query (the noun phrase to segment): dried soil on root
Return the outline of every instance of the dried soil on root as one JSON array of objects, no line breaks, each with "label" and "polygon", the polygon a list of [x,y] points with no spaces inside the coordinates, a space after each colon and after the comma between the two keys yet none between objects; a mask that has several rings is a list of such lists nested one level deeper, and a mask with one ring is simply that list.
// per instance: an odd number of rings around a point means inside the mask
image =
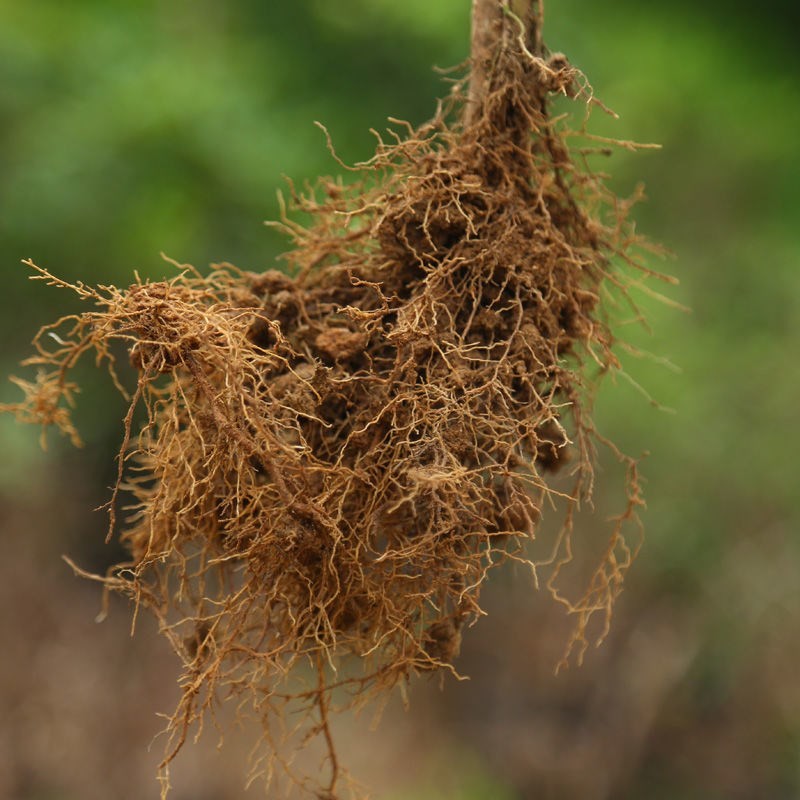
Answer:
[{"label": "dried soil on root", "polygon": [[[15,412],[73,433],[62,402],[70,399],[69,368],[89,349],[113,368],[113,340],[125,340],[140,376],[128,417],[117,488],[135,497],[121,531],[132,557],[102,581],[155,613],[184,664],[182,700],[170,723],[171,739],[165,766],[219,696],[239,695],[266,723],[298,705],[308,713],[304,741],[319,735],[326,747],[325,790],[331,796],[342,778],[327,724],[333,687],[338,705],[353,705],[420,672],[451,671],[463,631],[481,614],[480,593],[489,571],[510,558],[537,568],[526,553],[547,500],[557,495],[567,506],[567,520],[552,552],[549,588],[577,619],[570,647],[586,645],[586,626],[595,611],[607,620],[631,556],[622,529],[640,503],[634,461],[630,460],[626,509],[614,525],[606,553],[582,599],[569,603],[554,582],[570,554],[571,507],[591,494],[594,447],[600,441],[589,418],[591,395],[584,376],[614,367],[611,334],[599,301],[605,286],[626,291],[614,255],[626,261],[635,238],[624,220],[627,206],[608,193],[600,179],[575,166],[562,131],[547,115],[546,92],[588,96],[579,76],[562,58],[546,62],[506,51],[480,115],[467,126],[456,123],[460,94],[427,125],[380,144],[357,185],[327,181],[291,199],[294,207],[311,215],[308,227],[285,218],[281,224],[293,240],[288,273],[249,274],[224,265],[205,277],[186,267],[172,282],[135,284],[127,289],[72,287],[100,309],[63,320],[38,336],[35,363],[48,367]],[[275,747],[272,756],[300,786],[311,787]],[[555,493],[550,474],[566,465],[570,489]],[[140,432],[130,429],[135,406],[145,406],[148,420]],[[64,286],[45,270],[40,277]]]}]

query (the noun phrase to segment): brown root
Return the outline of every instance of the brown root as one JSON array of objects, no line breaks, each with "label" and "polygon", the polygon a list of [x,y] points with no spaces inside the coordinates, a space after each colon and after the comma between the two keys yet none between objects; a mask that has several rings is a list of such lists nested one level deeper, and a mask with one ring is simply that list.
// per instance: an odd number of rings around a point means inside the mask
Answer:
[{"label": "brown root", "polygon": [[[626,543],[625,530],[641,502],[634,461],[619,455],[629,466],[628,503],[587,591],[576,603],[567,601],[556,584],[560,569],[571,556],[571,508],[591,495],[596,434],[590,419],[592,369],[600,375],[616,366],[612,335],[599,299],[605,290],[626,294],[622,270],[637,241],[624,219],[627,208],[572,159],[567,132],[547,112],[551,93],[591,99],[584,78],[560,55],[547,59],[529,51],[512,24],[488,78],[481,107],[459,123],[462,92],[456,91],[432,122],[380,146],[351,188],[325,181],[303,195],[293,193],[293,205],[313,216],[307,228],[286,217],[280,224],[293,240],[288,273],[249,274],[224,264],[205,277],[186,269],[170,282],[136,283],[127,289],[75,287],[99,308],[61,322],[37,338],[39,382],[23,384],[28,400],[8,410],[76,436],[65,409],[75,388],[66,378],[77,357],[90,349],[113,368],[113,341],[124,340],[140,379],[132,401],[145,406],[148,422],[136,432],[129,413],[112,513],[120,490],[134,497],[121,536],[132,556],[104,581],[154,613],[183,662],[182,699],[170,722],[171,742],[165,766],[219,695],[243,695],[266,721],[291,702],[308,711],[308,737],[323,736],[329,753],[319,796],[334,796],[345,774],[336,758],[328,723],[334,686],[340,706],[354,705],[421,672],[453,669],[463,631],[481,615],[480,594],[489,572],[508,558],[541,568],[526,552],[548,499],[566,503],[568,519],[552,552],[550,589],[578,620],[571,646],[585,647],[589,621],[597,613],[607,622],[635,547]],[[566,489],[553,489],[552,472],[567,472]],[[309,689],[303,664],[317,675]],[[44,280],[62,283],[35,266]]]}]

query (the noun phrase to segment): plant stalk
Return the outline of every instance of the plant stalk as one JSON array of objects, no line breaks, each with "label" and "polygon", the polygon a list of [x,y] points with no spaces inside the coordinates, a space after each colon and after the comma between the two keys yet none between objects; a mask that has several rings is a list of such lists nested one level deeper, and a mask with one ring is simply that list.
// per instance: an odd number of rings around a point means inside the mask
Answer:
[{"label": "plant stalk", "polygon": [[522,38],[529,52],[537,56],[542,54],[541,27],[543,15],[543,0],[472,0],[471,71],[466,118],[467,126],[481,117],[484,101],[491,89],[493,67],[499,50],[506,37]]}]

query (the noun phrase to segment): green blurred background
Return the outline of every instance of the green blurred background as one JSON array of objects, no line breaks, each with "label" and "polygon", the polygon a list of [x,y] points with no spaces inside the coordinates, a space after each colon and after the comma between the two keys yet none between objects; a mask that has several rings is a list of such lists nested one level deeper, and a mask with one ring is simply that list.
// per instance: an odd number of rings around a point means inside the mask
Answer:
[{"label": "green blurred background", "polygon": [[[625,332],[636,345],[681,367],[678,373],[655,360],[624,358],[626,370],[673,414],[654,409],[628,383],[607,384],[598,402],[600,429],[633,455],[647,450],[647,542],[627,582],[610,639],[579,668],[553,676],[569,623],[521,574],[498,575],[484,596],[490,616],[468,633],[458,666],[470,682],[415,686],[409,714],[391,706],[376,735],[367,718],[341,721],[342,757],[380,798],[788,798],[800,797],[800,495],[794,470],[800,385],[800,51],[795,40],[800,12],[790,3],[647,3],[549,2],[544,38],[586,72],[600,98],[621,115],[617,123],[595,114],[595,132],[664,145],[663,151],[615,154],[607,164],[621,193],[644,179],[650,199],[636,211],[639,229],[670,247],[676,258],[651,265],[681,279],[669,296],[693,310],[687,314],[642,297],[653,330]],[[251,271],[269,268],[286,244],[261,222],[277,215],[276,192],[286,174],[298,182],[338,171],[313,120],[324,121],[345,161],[369,158],[376,129],[390,116],[423,122],[447,88],[431,66],[452,67],[468,56],[468,0],[285,0],[169,0],[0,0],[0,368],[13,373],[38,326],[78,307],[68,294],[27,280],[26,257],[72,281],[128,284],[134,271],[156,278],[172,273],[158,253],[200,266],[227,260]],[[120,555],[104,538],[104,517],[90,510],[107,500],[123,406],[102,376],[87,370],[77,415],[87,446],[77,453],[52,435],[47,454],[39,450],[37,432],[0,417],[0,521],[4,546],[0,567],[0,796],[17,799],[156,798],[155,770],[161,743],[146,749],[175,697],[176,665],[146,619],[129,639],[129,612],[117,601],[106,624],[95,626],[99,588],[74,578],[59,556],[66,551],[86,567],[100,571]],[[223,800],[243,796],[246,738],[217,754],[213,734],[181,756],[173,776],[175,800]],[[599,518],[618,509],[615,465],[601,464]],[[598,522],[584,521],[577,533],[591,543],[604,535]],[[17,400],[16,388],[6,382],[0,402]]]}]

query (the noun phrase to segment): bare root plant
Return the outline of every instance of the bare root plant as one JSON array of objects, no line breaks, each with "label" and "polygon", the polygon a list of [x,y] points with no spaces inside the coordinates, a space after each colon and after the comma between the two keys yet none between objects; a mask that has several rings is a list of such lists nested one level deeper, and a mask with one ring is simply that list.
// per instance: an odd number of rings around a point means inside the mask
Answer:
[{"label": "bare root plant", "polygon": [[[572,601],[560,588],[559,571],[572,554],[572,512],[591,499],[596,446],[607,445],[591,423],[591,406],[596,377],[617,367],[607,309],[628,301],[628,286],[648,272],[634,256],[641,243],[626,219],[632,201],[616,198],[587,166],[586,130],[573,133],[549,112],[553,95],[596,106],[587,80],[560,54],[550,55],[540,40],[540,7],[476,2],[471,86],[459,82],[431,121],[416,130],[397,122],[350,186],[327,178],[290,201],[312,221],[302,226],[287,212],[279,225],[293,240],[286,270],[252,274],[222,264],[206,275],[184,266],[171,281],[135,283],[126,289],[70,285],[31,263],[37,278],[75,291],[96,309],[62,319],[35,339],[38,379],[22,385],[27,399],[5,409],[78,438],[68,414],[74,391],[70,370],[85,352],[107,365],[124,393],[114,367],[115,342],[124,341],[139,377],[130,397],[108,535],[119,533],[131,557],[97,580],[154,614],[183,664],[181,699],[169,722],[163,786],[171,759],[221,698],[238,698],[240,709],[263,720],[269,747],[255,771],[288,776],[296,786],[332,799],[349,781],[336,756],[329,715],[385,693],[419,673],[452,672],[463,631],[481,616],[481,593],[490,571],[510,559],[548,574],[547,587],[576,620],[565,658],[583,655],[592,618],[599,616],[601,639],[638,543],[637,509],[642,503],[635,461],[614,450],[627,467],[627,498],[588,587]],[[528,554],[544,507],[553,499],[566,507],[565,522],[545,564]],[[311,777],[298,771],[277,740],[284,736],[300,746],[317,737],[325,746],[324,769]],[[123,523],[117,521],[120,493],[134,498]],[[550,475],[562,467],[566,476],[556,489]],[[135,413],[143,407],[147,422],[134,428]]]}]

